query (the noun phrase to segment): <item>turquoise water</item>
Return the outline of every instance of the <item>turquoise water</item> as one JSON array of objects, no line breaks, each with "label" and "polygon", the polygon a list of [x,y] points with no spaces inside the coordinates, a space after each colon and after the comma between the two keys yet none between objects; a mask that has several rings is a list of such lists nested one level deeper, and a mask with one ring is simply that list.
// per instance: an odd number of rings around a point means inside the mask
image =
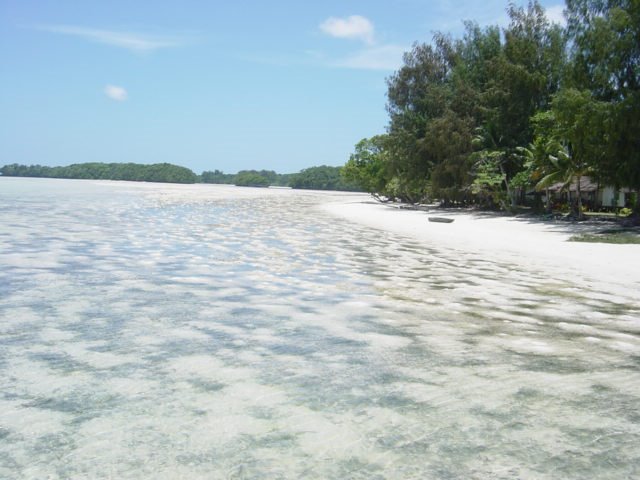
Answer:
[{"label": "turquoise water", "polygon": [[452,251],[354,225],[331,216],[320,207],[327,202],[367,200],[360,195],[199,185],[187,186],[109,182],[0,178],[0,478],[284,478],[390,478],[479,479],[636,478],[640,476],[640,300],[577,287],[570,279],[550,278],[547,274]]}]

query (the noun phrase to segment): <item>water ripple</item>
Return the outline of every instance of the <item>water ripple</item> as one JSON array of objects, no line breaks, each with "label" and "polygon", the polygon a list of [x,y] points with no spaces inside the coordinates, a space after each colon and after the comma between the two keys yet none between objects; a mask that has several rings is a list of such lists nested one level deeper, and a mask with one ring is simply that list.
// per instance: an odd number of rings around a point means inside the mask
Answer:
[{"label": "water ripple", "polygon": [[184,186],[50,180],[0,179],[0,212],[0,454],[0,478],[504,478],[631,478],[640,474],[640,301],[608,292],[593,292],[567,278],[555,278],[470,254],[436,248],[334,219],[317,207],[327,201],[345,200],[345,194],[246,189],[208,185]]}]

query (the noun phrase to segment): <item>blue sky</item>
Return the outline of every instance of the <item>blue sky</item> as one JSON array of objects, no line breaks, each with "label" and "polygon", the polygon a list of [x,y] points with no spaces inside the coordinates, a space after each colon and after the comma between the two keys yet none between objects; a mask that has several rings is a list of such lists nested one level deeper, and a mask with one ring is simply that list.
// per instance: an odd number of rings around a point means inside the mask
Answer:
[{"label": "blue sky", "polygon": [[[316,165],[343,165],[358,140],[383,132],[387,124],[385,80],[401,65],[401,55],[414,41],[429,42],[434,30],[460,35],[463,19],[478,21],[481,25],[506,24],[506,0],[462,1],[439,0],[353,1],[187,1],[0,0],[0,166],[9,163],[60,165],[90,161],[155,163],[168,162],[186,166],[197,172],[216,169],[231,173],[244,169],[273,169],[283,174]],[[562,1],[541,1],[553,19],[561,19]]]}]

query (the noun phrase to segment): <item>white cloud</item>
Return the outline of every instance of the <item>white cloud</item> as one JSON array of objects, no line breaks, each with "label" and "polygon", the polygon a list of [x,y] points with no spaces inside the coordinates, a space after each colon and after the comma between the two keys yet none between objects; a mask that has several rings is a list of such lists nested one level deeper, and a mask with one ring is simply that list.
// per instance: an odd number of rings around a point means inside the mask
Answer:
[{"label": "white cloud", "polygon": [[136,52],[148,52],[162,48],[176,47],[184,45],[185,41],[179,38],[152,36],[132,32],[108,30],[62,25],[46,26],[36,27],[37,29],[54,33],[76,36],[95,42],[127,49]]},{"label": "white cloud", "polygon": [[356,69],[381,70],[394,71],[401,67],[403,58],[403,53],[407,51],[407,47],[396,45],[382,45],[384,46],[366,48],[335,62],[331,65],[339,67]]},{"label": "white cloud", "polygon": [[564,5],[555,5],[557,6],[546,7],[545,11],[547,17],[552,23],[556,23],[562,25],[566,25],[566,20],[563,13],[564,9]]},{"label": "white cloud", "polygon": [[364,17],[359,15],[353,15],[345,18],[339,18],[331,17],[321,23],[319,27],[321,31],[328,35],[339,38],[358,39],[364,41],[365,43],[372,44],[374,40],[374,27],[371,21]]},{"label": "white cloud", "polygon": [[[398,69],[402,64],[402,57],[407,48],[403,46],[390,44],[382,45],[375,45],[374,24],[368,19],[358,14],[343,18],[331,17],[322,22],[319,27],[322,32],[332,37],[361,40],[368,46],[337,60],[328,60],[323,62],[326,66],[345,68],[373,70],[383,70],[392,71]],[[320,58],[316,51],[313,57]]]},{"label": "white cloud", "polygon": [[122,87],[117,86],[113,85],[107,85],[104,90],[104,92],[107,96],[113,100],[121,102],[126,100],[128,95],[126,90]]}]

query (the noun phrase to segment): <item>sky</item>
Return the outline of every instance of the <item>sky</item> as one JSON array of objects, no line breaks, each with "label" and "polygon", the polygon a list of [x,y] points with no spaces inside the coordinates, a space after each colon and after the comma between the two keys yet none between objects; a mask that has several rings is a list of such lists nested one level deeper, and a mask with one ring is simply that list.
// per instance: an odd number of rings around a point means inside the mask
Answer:
[{"label": "sky", "polygon": [[[197,173],[218,169],[231,174],[243,169],[267,169],[286,174],[317,165],[344,165],[358,140],[384,132],[389,120],[386,111],[386,81],[402,64],[402,55],[415,42],[429,42],[436,30],[461,36],[464,20],[475,20],[481,25],[507,25],[506,0],[397,0],[253,1],[47,0],[0,0],[0,166],[11,163],[57,165],[94,161],[103,162],[172,163],[188,167]],[[562,22],[562,0],[540,1],[553,21]]]}]

